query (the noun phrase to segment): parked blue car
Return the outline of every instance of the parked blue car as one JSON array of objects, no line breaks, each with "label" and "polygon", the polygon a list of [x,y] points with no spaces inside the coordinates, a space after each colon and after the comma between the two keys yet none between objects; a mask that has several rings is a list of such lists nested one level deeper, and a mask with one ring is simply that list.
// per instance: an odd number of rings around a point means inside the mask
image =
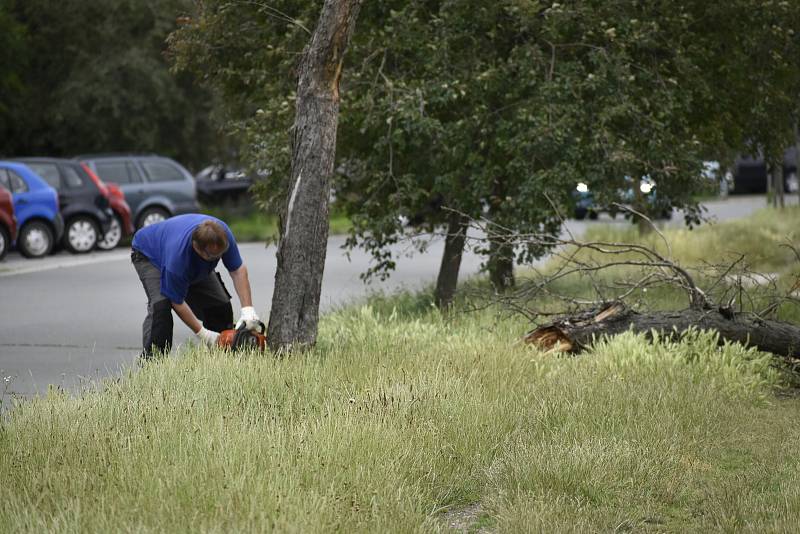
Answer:
[{"label": "parked blue car", "polygon": [[19,163],[0,161],[0,185],[11,192],[19,230],[16,242],[16,246],[20,253],[29,258],[40,258],[48,255],[57,241],[62,237],[64,230],[64,220],[59,212],[58,195],[56,190],[26,166]]}]

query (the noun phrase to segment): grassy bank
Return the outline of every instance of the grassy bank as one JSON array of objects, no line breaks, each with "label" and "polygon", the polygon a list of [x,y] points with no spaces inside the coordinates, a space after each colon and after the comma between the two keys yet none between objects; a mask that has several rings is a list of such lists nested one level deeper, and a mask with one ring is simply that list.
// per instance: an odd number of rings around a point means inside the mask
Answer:
[{"label": "grassy bank", "polygon": [[[252,354],[237,356],[192,349],[148,366],[108,385],[104,391],[73,398],[57,393],[11,410],[0,427],[0,532],[200,531],[359,532],[422,532],[446,530],[452,521],[469,513],[469,524],[501,532],[622,531],[794,531],[800,522],[800,399],[786,393],[783,378],[767,355],[730,345],[719,347],[712,335],[694,333],[679,343],[648,343],[633,335],[620,336],[577,358],[545,355],[517,342],[529,324],[488,310],[442,318],[423,296],[401,296],[330,314],[322,320],[319,345],[310,353],[279,359]],[[687,241],[705,236],[693,233],[680,238]]]},{"label": "grassy bank", "polygon": [[[275,238],[278,234],[278,218],[273,214],[267,213],[252,206],[247,205],[243,207],[210,207],[204,206],[201,211],[225,221],[229,226],[239,242],[264,242]],[[330,218],[329,231],[331,235],[339,235],[347,233],[351,225],[348,218],[338,212],[332,212]]]}]

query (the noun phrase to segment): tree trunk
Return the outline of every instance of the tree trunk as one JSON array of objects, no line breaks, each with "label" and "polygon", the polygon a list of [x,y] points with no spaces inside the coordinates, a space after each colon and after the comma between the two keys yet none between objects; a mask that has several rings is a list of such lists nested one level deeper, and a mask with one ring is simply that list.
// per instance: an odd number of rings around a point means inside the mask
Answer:
[{"label": "tree trunk", "polygon": [[794,125],[795,147],[795,176],[798,182],[798,186],[797,193],[800,197],[800,124],[796,121]]},{"label": "tree trunk", "polygon": [[762,320],[748,314],[735,314],[731,309],[707,310],[688,309],[674,312],[637,313],[621,303],[615,303],[598,311],[591,311],[573,315],[540,327],[528,333],[524,338],[526,342],[534,344],[545,350],[563,351],[576,353],[583,350],[592,343],[594,337],[619,334],[630,329],[635,332],[649,334],[654,330],[666,337],[677,338],[683,332],[692,327],[704,330],[714,330],[719,333],[720,341],[733,341],[790,359],[800,358],[800,327],[785,322]]},{"label": "tree trunk", "polygon": [[317,26],[305,51],[298,70],[296,116],[293,128],[291,179],[286,201],[279,220],[280,228],[274,291],[268,330],[268,344],[272,350],[288,349],[295,346],[311,346],[316,342],[321,286],[328,239],[330,180],[333,172],[339,107],[339,87],[344,55],[353,31],[362,0],[325,0]]},{"label": "tree trunk", "polygon": [[[501,226],[493,227],[489,238],[489,258],[487,264],[490,281],[496,292],[504,293],[515,286],[515,282],[513,269],[514,263],[514,249],[511,237]],[[506,191],[504,177],[494,179],[490,210],[490,219],[498,223],[501,219],[501,213],[503,205],[506,200]]]},{"label": "tree trunk", "polygon": [[490,281],[494,289],[499,293],[504,293],[515,286],[514,269],[514,253],[513,246],[509,241],[508,237],[504,235],[495,235],[489,238],[490,241],[488,266]]},{"label": "tree trunk", "polygon": [[467,226],[467,219],[462,215],[451,211],[449,216],[447,233],[442,261],[438,275],[435,293],[435,304],[441,310],[445,310],[450,307],[455,297],[461,261],[466,238]]}]

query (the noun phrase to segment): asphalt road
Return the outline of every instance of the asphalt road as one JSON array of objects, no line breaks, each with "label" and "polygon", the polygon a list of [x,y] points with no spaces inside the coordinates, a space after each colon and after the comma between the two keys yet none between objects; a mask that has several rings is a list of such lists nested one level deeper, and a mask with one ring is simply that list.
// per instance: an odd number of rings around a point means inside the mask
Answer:
[{"label": "asphalt road", "polygon": [[[12,252],[0,266],[0,392],[4,401],[0,408],[8,407],[11,396],[28,396],[45,393],[50,384],[73,392],[99,378],[116,375],[134,362],[141,346],[141,324],[147,308],[144,293],[129,259],[129,250],[119,249],[114,251],[75,256],[63,252],[41,260],[27,260]],[[369,255],[355,250],[348,256],[342,251],[343,237],[333,236],[329,241],[320,306],[323,312],[363,299],[371,292],[392,292],[402,289],[416,290],[434,282],[440,263],[443,244],[440,239],[432,241],[428,253],[404,257],[411,247],[407,244],[395,247],[394,251],[399,257],[398,268],[388,281],[365,285],[358,276],[369,267]],[[249,270],[256,310],[266,321],[272,296],[276,264],[274,247],[266,248],[263,244],[247,243],[239,246]],[[708,203],[709,213],[716,221],[746,216],[765,205],[764,197],[733,197]],[[479,271],[481,259],[469,252],[462,262],[462,279]],[[176,318],[174,343],[178,345],[193,337],[188,329]],[[591,222],[569,221],[572,233],[579,236]],[[599,223],[630,224],[601,217]],[[224,280],[233,294],[232,283],[222,267]],[[668,225],[681,225],[682,218],[677,214]],[[234,297],[235,314],[239,301]]]},{"label": "asphalt road", "polygon": [[[146,298],[129,258],[129,248],[105,253],[97,252],[82,256],[74,256],[63,253],[38,261],[10,256],[0,267],[0,373],[0,389],[6,388],[5,396],[45,393],[49,383],[72,391],[96,378],[118,373],[133,362],[141,349],[141,327],[146,311]],[[387,281],[365,285],[358,276],[368,268],[369,256],[359,251],[351,252],[349,260],[342,250],[343,236],[332,236],[329,241],[321,299],[322,312],[365,298],[371,292],[391,292],[403,289],[414,290],[434,281],[441,259],[442,243],[438,240],[431,243],[431,253],[405,258],[406,248],[400,246],[395,249],[400,256],[398,271]],[[255,308],[266,322],[271,301],[276,267],[275,248],[255,243],[240,244],[240,251],[249,270]],[[174,345],[182,344],[195,337],[176,317],[174,332]],[[468,253],[462,267],[464,274],[477,273],[481,259]],[[229,290],[234,296],[234,311],[238,316],[238,300],[227,272],[221,265],[219,269]]]}]

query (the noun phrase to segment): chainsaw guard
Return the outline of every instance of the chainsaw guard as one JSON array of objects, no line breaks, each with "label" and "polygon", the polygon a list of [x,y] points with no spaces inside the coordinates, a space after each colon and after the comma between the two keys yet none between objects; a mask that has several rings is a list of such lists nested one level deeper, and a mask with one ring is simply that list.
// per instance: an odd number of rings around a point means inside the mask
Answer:
[{"label": "chainsaw guard", "polygon": [[232,329],[222,331],[218,339],[218,344],[235,352],[253,350],[262,351],[266,350],[266,336],[263,334],[266,329],[264,324],[259,321],[259,328],[256,330],[248,330],[243,326],[236,330]]}]

